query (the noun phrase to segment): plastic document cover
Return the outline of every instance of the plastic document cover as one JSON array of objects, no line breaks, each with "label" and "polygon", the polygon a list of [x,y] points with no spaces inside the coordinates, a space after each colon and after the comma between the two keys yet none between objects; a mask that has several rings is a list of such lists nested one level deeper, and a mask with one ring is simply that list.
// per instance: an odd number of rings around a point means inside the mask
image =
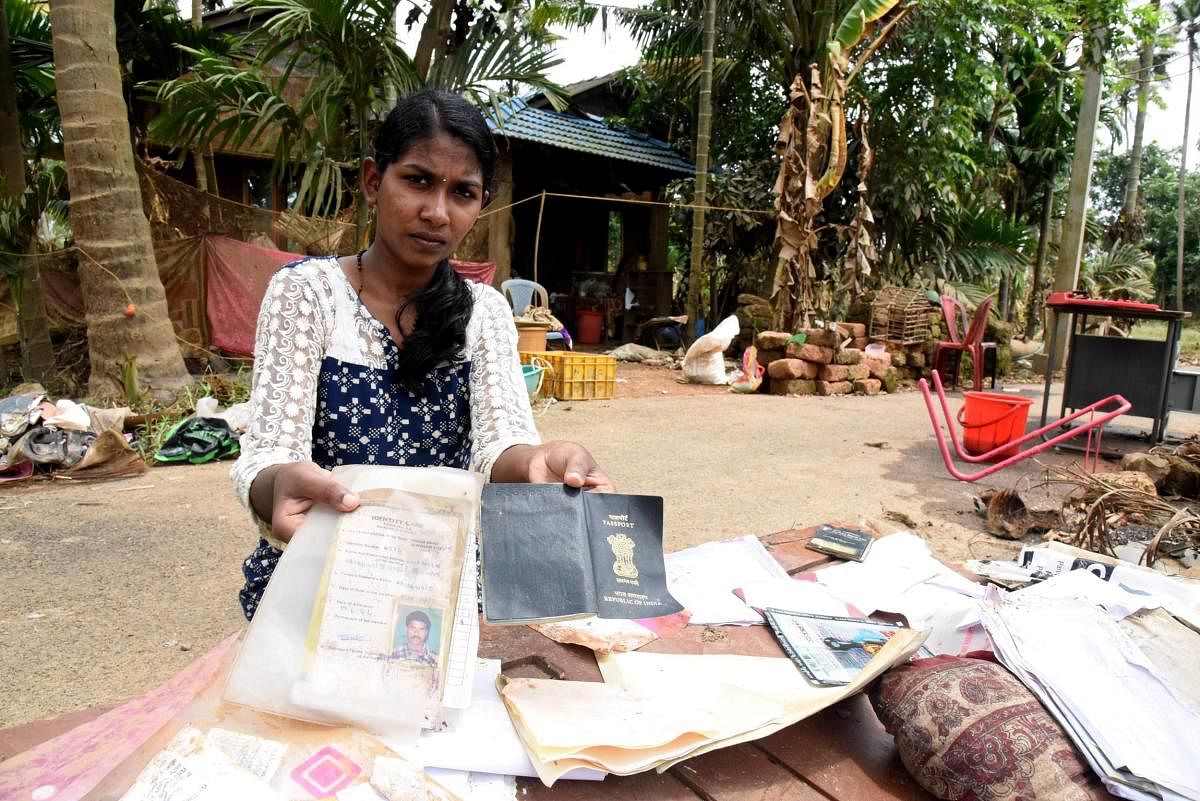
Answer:
[{"label": "plastic document cover", "polygon": [[414,741],[422,725],[437,719],[448,680],[471,682],[462,668],[474,665],[473,639],[461,630],[462,615],[455,615],[462,586],[474,586],[462,580],[464,569],[474,573],[473,541],[482,477],[450,468],[352,466],[335,468],[334,476],[363,499],[359,510],[341,515],[321,506],[314,509],[283,554],[253,621],[226,688],[226,700],[304,720],[355,725],[405,741]]}]

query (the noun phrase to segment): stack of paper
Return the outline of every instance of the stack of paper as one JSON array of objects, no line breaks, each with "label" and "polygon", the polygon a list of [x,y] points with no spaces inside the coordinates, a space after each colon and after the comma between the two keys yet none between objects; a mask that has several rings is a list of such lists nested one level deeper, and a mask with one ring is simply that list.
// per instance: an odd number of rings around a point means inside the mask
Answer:
[{"label": "stack of paper", "polygon": [[732,593],[737,589],[773,579],[786,580],[790,577],[756,537],[747,535],[739,538],[708,543],[666,555],[665,562],[670,593],[691,614],[690,625],[751,625],[764,623],[761,615]]},{"label": "stack of paper", "polygon": [[[1135,595],[1107,584],[1085,571],[1074,571],[1045,582],[1036,593],[991,591],[982,609],[983,622],[1002,662],[1022,680],[1056,718],[1111,792],[1127,799],[1200,799],[1200,712],[1191,693],[1184,692],[1154,663],[1114,618],[1140,606]],[[1079,584],[1089,582],[1096,584],[1105,605],[1083,598]],[[1145,606],[1158,605],[1154,598],[1145,598]],[[1061,592],[1052,588],[1061,581]]]},{"label": "stack of paper", "polygon": [[925,645],[932,653],[956,655],[987,647],[979,622],[978,601],[983,595],[983,586],[967,580],[933,557],[924,541],[913,533],[901,532],[877,539],[863,562],[845,562],[815,571],[816,578],[828,592],[867,616],[881,610],[903,615],[911,627],[927,629],[931,632]]},{"label": "stack of paper", "polygon": [[598,659],[606,683],[500,678],[501,694],[515,727],[540,778],[548,787],[570,770],[584,767],[624,775],[652,769],[664,770],[685,759],[720,748],[763,737],[803,719],[856,692],[889,667],[911,656],[922,642],[923,632],[904,629],[892,638],[852,683],[839,687],[816,687],[806,681],[790,659],[725,655],[668,655],[639,653],[613,653]]}]

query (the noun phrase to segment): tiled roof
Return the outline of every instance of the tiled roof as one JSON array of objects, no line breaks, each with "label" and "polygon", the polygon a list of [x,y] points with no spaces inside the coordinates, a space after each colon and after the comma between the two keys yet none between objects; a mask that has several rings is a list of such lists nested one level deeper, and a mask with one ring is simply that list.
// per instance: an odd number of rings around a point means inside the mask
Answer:
[{"label": "tiled roof", "polygon": [[583,117],[532,107],[522,98],[515,98],[500,104],[502,124],[498,124],[490,111],[486,113],[489,126],[498,135],[647,165],[674,172],[691,174],[695,167],[678,154],[665,142],[621,126],[607,124],[600,118],[590,115]]}]

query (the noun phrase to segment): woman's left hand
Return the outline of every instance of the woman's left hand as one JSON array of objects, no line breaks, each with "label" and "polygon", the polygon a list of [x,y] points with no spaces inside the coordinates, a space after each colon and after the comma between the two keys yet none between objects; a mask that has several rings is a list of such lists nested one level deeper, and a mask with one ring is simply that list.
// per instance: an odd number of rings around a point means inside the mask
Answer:
[{"label": "woman's left hand", "polygon": [[492,481],[540,483],[562,483],[568,486],[596,492],[615,492],[614,487],[606,472],[601,468],[588,450],[577,442],[558,440],[535,446],[514,446],[504,452],[493,467]]}]

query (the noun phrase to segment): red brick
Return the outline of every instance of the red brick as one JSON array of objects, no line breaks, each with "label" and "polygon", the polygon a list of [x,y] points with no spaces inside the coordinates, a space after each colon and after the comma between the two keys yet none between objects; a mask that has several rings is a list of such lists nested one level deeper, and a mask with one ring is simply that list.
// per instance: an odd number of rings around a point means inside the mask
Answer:
[{"label": "red brick", "polygon": [[829,364],[821,367],[817,377],[822,381],[829,382],[843,382],[849,380],[849,367],[844,365]]},{"label": "red brick", "polygon": [[809,379],[816,378],[819,369],[817,365],[800,359],[784,358],[772,362],[768,367],[768,373],[772,380]]},{"label": "red brick", "polygon": [[760,350],[782,350],[786,348],[788,341],[792,335],[786,332],[766,331],[762,331],[756,336],[755,343]]},{"label": "red brick", "polygon": [[789,345],[786,350],[787,356],[794,358],[802,359],[819,364],[828,364],[833,361],[834,351],[832,348],[819,346],[807,342],[803,345]]},{"label": "red brick", "polygon": [[889,369],[892,369],[890,356],[874,356],[866,355],[862,363],[868,367],[870,377],[877,379],[882,379]]},{"label": "red brick", "polygon": [[854,393],[869,395],[876,395],[881,391],[882,383],[880,380],[868,378],[868,379],[855,380],[852,385]]},{"label": "red brick", "polygon": [[801,379],[792,379],[788,380],[772,380],[770,388],[771,394],[780,395],[812,395],[816,393],[816,384],[813,380]]},{"label": "red brick", "polygon": [[863,359],[864,355],[862,350],[853,348],[847,348],[836,352],[833,361],[834,364],[845,365],[858,365]]},{"label": "red brick", "polygon": [[864,364],[857,364],[848,366],[847,371],[848,380],[854,381],[866,379],[870,377],[870,369]]},{"label": "red brick", "polygon": [[823,396],[849,394],[852,390],[852,384],[848,381],[833,382],[825,381],[816,381],[816,393]]},{"label": "red brick", "polygon": [[806,334],[806,343],[828,348],[837,348],[842,338],[836,331],[831,331],[827,329],[813,328],[802,329],[802,333]]},{"label": "red brick", "polygon": [[855,337],[852,344],[854,348],[862,350],[866,348],[869,343],[869,338],[866,336],[862,336],[860,337]]},{"label": "red brick", "polygon": [[776,360],[784,358],[784,351],[781,349],[759,349],[757,352],[757,362],[762,366],[766,367]]}]

